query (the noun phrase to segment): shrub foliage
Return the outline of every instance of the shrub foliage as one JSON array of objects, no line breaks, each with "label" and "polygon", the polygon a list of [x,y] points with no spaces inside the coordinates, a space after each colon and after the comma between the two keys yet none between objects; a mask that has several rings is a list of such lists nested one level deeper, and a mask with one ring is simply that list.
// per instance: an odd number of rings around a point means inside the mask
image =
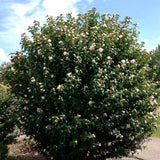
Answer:
[{"label": "shrub foliage", "polygon": [[150,54],[142,50],[143,44],[138,43],[137,37],[136,24],[132,24],[130,17],[126,17],[123,21],[119,21],[119,14],[114,15],[106,14],[101,15],[93,8],[83,15],[79,14],[76,18],[69,14],[64,17],[61,15],[55,18],[47,16],[46,24],[40,25],[39,21],[34,21],[34,25],[28,28],[29,34],[22,34],[21,44],[22,50],[13,54],[11,64],[5,72],[5,77],[9,82],[12,88],[12,92],[19,98],[23,98],[23,102],[19,108],[19,115],[18,119],[26,134],[35,139],[37,148],[44,154],[52,159],[59,160],[82,160],[86,159],[91,160],[101,160],[110,157],[117,157],[126,156],[130,153],[134,153],[140,146],[141,142],[150,135],[155,124],[153,112],[158,104],[157,97],[156,84],[152,82],[154,75],[154,70],[148,66],[150,59]]}]

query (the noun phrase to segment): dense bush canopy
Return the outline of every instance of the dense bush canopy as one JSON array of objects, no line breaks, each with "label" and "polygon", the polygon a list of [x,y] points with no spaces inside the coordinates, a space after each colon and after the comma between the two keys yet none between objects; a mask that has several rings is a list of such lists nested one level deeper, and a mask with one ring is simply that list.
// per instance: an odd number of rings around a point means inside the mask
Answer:
[{"label": "dense bush canopy", "polygon": [[108,157],[118,157],[125,156],[139,148],[142,141],[150,135],[155,124],[153,112],[158,104],[157,97],[156,84],[152,83],[154,70],[149,68],[150,54],[141,49],[143,45],[138,43],[137,37],[136,24],[132,24],[130,17],[126,17],[123,21],[119,21],[119,14],[114,15],[106,14],[101,15],[93,8],[83,15],[79,14],[76,18],[68,13],[65,18],[61,15],[55,18],[48,16],[46,24],[40,25],[39,21],[34,21],[34,25],[28,28],[29,36],[23,33],[21,42],[22,50],[13,54],[11,64],[5,72],[5,76],[11,86],[12,94],[24,100],[19,107],[19,115],[18,119],[26,134],[35,139],[36,145],[41,152],[52,159],[59,160],[82,160],[86,159],[91,160],[104,160]]}]

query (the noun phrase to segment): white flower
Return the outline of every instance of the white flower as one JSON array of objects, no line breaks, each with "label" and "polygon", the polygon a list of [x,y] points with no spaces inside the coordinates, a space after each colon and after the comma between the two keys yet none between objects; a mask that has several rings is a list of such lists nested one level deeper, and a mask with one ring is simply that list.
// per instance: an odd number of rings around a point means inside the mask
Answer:
[{"label": "white flower", "polygon": [[68,52],[64,52],[63,55],[66,56],[70,54]]},{"label": "white flower", "polygon": [[63,87],[64,89],[63,85],[58,85],[57,88],[57,90],[63,91]]},{"label": "white flower", "polygon": [[35,78],[33,76],[31,79],[32,84],[34,81],[35,83]]},{"label": "white flower", "polygon": [[119,38],[122,38],[123,36],[124,35],[120,35]]},{"label": "white flower", "polygon": [[66,74],[68,75],[67,76],[69,77],[73,74],[70,72]]},{"label": "white flower", "polygon": [[53,57],[50,56],[49,59],[49,61],[53,62],[51,61],[53,61]]},{"label": "white flower", "polygon": [[98,48],[99,52],[103,52],[103,48],[99,48],[99,50]]},{"label": "white flower", "polygon": [[127,123],[126,128],[130,128],[130,124],[128,124]]},{"label": "white flower", "polygon": [[91,105],[93,104],[93,101],[89,101],[88,104]]},{"label": "white flower", "polygon": [[151,102],[154,98],[153,94],[152,97],[151,95],[149,99]]},{"label": "white flower", "polygon": [[48,42],[51,43],[51,39],[48,39]]},{"label": "white flower", "polygon": [[145,70],[148,68],[145,66],[142,68]]},{"label": "white flower", "polygon": [[92,63],[96,63],[95,58],[94,60],[93,58]]},{"label": "white flower", "polygon": [[132,142],[134,140],[134,136],[133,136],[130,138]]},{"label": "white flower", "polygon": [[156,65],[155,66],[154,64],[153,69],[156,69]]},{"label": "white flower", "polygon": [[59,44],[62,44],[64,42],[60,41],[59,40]]},{"label": "white flower", "polygon": [[139,148],[138,150],[137,148],[136,153],[139,154],[140,152]]},{"label": "white flower", "polygon": [[133,59],[129,62],[132,64],[135,63],[135,59]]},{"label": "white flower", "polygon": [[151,49],[150,54],[153,55],[153,50],[152,51]]},{"label": "white flower", "polygon": [[108,142],[108,146],[111,146],[111,142]]},{"label": "white flower", "polygon": [[101,143],[98,143],[98,146],[101,146]]},{"label": "white flower", "polygon": [[103,24],[103,27],[107,27],[107,25],[105,24]]},{"label": "white flower", "polygon": [[88,48],[86,46],[82,48],[85,50]]},{"label": "white flower", "polygon": [[91,51],[95,48],[93,46],[90,46],[89,50]]},{"label": "white flower", "polygon": [[130,80],[135,77],[135,75],[131,75],[129,78],[129,80]]},{"label": "white flower", "polygon": [[24,110],[27,110],[27,107],[25,105]]},{"label": "white flower", "polygon": [[80,37],[85,37],[85,34],[83,33],[79,34],[82,36]]},{"label": "white flower", "polygon": [[117,67],[120,68],[120,65],[118,63]]},{"label": "white flower", "polygon": [[78,113],[77,118],[80,118],[82,116],[79,114]]},{"label": "white flower", "polygon": [[153,107],[154,103],[153,100],[152,102],[151,100],[150,102]]},{"label": "white flower", "polygon": [[123,62],[121,63],[125,64],[125,60],[124,59],[120,61]]},{"label": "white flower", "polygon": [[153,116],[153,112],[150,112],[150,115]]},{"label": "white flower", "polygon": [[109,60],[113,59],[109,56],[107,56],[107,59]]},{"label": "white flower", "polygon": [[158,104],[156,100],[155,99],[154,102],[157,106]]},{"label": "white flower", "polygon": [[136,88],[136,91],[139,92],[139,90],[140,89]]},{"label": "white flower", "polygon": [[107,113],[102,114],[105,116],[103,117],[107,117]]},{"label": "white flower", "polygon": [[46,98],[43,96],[41,96],[41,99],[44,100]]},{"label": "white flower", "polygon": [[12,67],[11,70],[13,72],[16,70]]},{"label": "white flower", "polygon": [[96,137],[95,134],[92,134],[91,137],[94,138]]},{"label": "white flower", "polygon": [[3,65],[3,68],[7,68],[7,66],[5,65]]}]

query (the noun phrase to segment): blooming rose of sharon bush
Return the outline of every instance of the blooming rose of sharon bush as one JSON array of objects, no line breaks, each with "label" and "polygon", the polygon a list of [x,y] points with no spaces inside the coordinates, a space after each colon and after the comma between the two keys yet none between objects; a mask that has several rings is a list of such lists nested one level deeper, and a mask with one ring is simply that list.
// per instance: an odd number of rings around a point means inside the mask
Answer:
[{"label": "blooming rose of sharon bush", "polygon": [[23,102],[19,108],[19,120],[25,133],[35,139],[36,145],[40,152],[52,159],[59,160],[104,160],[109,157],[117,157],[126,156],[140,148],[140,144],[150,135],[155,124],[155,117],[153,113],[157,105],[157,99],[156,84],[151,82],[154,76],[154,70],[148,66],[150,59],[150,54],[142,49],[143,45],[138,43],[137,37],[136,24],[132,24],[131,18],[127,17],[123,21],[119,21],[119,14],[115,15],[105,14],[101,15],[93,8],[83,15],[79,14],[75,19],[71,14],[67,14],[65,19],[61,14],[58,18],[47,17],[47,22],[41,26],[38,21],[34,21],[34,26],[28,28],[30,35],[23,34],[21,42],[22,51],[15,52],[11,60],[12,64],[5,73],[5,76],[8,80],[16,97],[23,98]]}]

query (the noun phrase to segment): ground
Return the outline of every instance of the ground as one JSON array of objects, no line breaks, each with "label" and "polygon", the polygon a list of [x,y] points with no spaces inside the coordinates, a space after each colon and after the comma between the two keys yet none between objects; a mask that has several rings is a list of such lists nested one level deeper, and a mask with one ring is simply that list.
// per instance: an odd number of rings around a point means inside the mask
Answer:
[{"label": "ground", "polygon": [[30,145],[26,145],[23,140],[24,137],[22,136],[16,139],[16,143],[12,144],[8,146],[9,148],[9,156],[14,157],[15,157],[16,160],[47,160],[44,157],[37,152],[32,150],[31,149],[29,146]]},{"label": "ground", "polygon": [[[47,160],[41,155],[37,153],[39,152],[34,151],[33,152],[29,146],[24,144],[23,140],[23,136],[17,139],[17,143],[10,145],[9,146],[9,155],[16,158],[16,160]],[[138,152],[140,153],[139,154],[135,154],[133,157],[129,158],[115,159],[118,160],[160,160],[160,154],[159,150],[160,146],[160,138],[157,138],[153,137],[148,139],[150,140],[144,144],[147,147],[143,150]],[[114,159],[106,159],[109,160],[116,160]]]}]

